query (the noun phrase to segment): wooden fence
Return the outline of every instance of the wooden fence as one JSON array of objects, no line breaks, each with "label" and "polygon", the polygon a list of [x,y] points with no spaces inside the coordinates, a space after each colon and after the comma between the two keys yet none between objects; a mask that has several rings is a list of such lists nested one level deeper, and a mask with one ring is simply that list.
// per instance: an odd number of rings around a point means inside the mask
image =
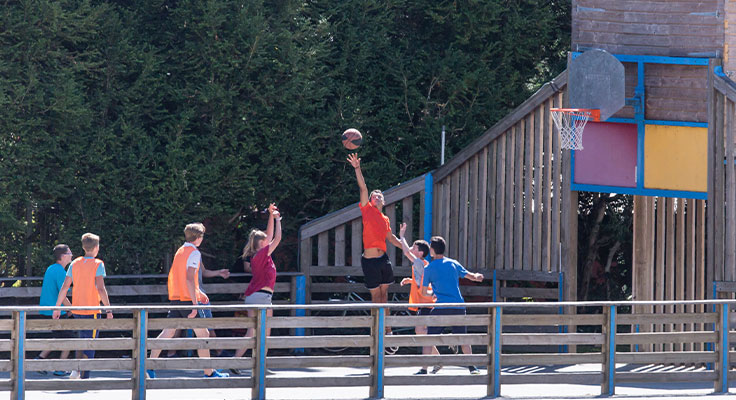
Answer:
[{"label": "wooden fence", "polygon": [[736,137],[734,132],[736,117],[736,84],[728,78],[716,66],[716,73],[709,74],[709,86],[712,90],[708,100],[709,123],[708,132],[708,174],[707,243],[707,267],[716,282],[726,281],[728,285],[721,287],[722,292],[736,293],[736,242]]},{"label": "wooden fence", "polygon": [[[267,317],[266,309],[253,306],[213,306],[217,314],[257,308],[256,317],[218,317],[211,319],[170,319],[149,317],[171,307],[113,307],[114,311],[131,310],[134,318],[87,320],[30,320],[27,314],[39,311],[39,307],[6,309],[13,318],[0,320],[0,330],[11,332],[10,338],[0,340],[0,351],[10,352],[10,359],[0,361],[0,371],[10,371],[11,380],[0,381],[0,389],[11,390],[13,399],[23,399],[26,390],[74,390],[131,389],[133,399],[146,399],[146,389],[251,388],[253,398],[267,398],[267,388],[360,386],[370,388],[370,397],[381,398],[386,385],[484,385],[489,396],[501,396],[502,385],[540,383],[601,384],[601,394],[614,395],[616,385],[624,383],[659,382],[712,382],[716,392],[727,392],[729,380],[736,379],[736,372],[728,368],[736,362],[736,352],[729,350],[728,342],[736,340],[736,333],[728,330],[728,311],[736,306],[734,301],[713,301],[622,303],[603,302],[523,303],[465,303],[468,309],[482,312],[459,316],[388,316],[385,308],[404,309],[406,304],[314,305],[309,306],[273,305],[276,316]],[[236,358],[147,359],[147,349],[168,349],[253,349],[252,357]],[[204,368],[252,368],[252,376],[216,379],[181,377],[147,379],[146,369],[192,370]],[[235,337],[155,339],[157,331],[166,328],[199,328],[221,329],[255,327],[256,338]],[[478,365],[488,373],[477,375],[385,375],[386,368],[419,366],[424,365]],[[72,369],[128,371],[131,377],[84,380],[52,379],[29,379],[28,371]],[[460,325],[475,327],[475,333],[444,335],[385,335],[385,326]],[[371,370],[367,376],[324,376],[316,372],[311,376],[266,375],[266,369],[323,368],[329,367],[362,367]],[[90,360],[34,360],[27,353],[45,350],[95,349],[108,356]],[[37,330],[74,330],[91,329],[122,332],[119,336],[94,339],[58,339],[33,337]],[[583,372],[517,373],[511,366],[599,364],[601,368]],[[532,345],[578,345],[579,353],[505,353],[504,346]],[[623,314],[619,312],[638,306],[686,306],[707,305],[708,312],[688,312],[693,308],[683,307],[684,312],[672,314]],[[473,355],[420,355],[416,348],[431,345],[464,345],[473,345]],[[635,326],[644,324],[705,324],[703,331],[657,332],[636,332]],[[507,332],[508,328],[521,325],[550,326],[578,326],[577,331],[535,334]],[[636,351],[636,346],[655,343],[702,343],[701,351],[683,351],[670,347],[661,352]],[[616,368],[616,363],[691,365],[687,370],[659,372],[649,368],[637,371],[626,368]],[[545,309],[558,306],[597,307],[602,313],[560,315],[545,313]],[[294,328],[323,328],[320,335],[300,336],[265,336],[266,328],[280,329],[285,333]],[[362,310],[370,309],[370,315],[314,315],[317,311]],[[318,350],[330,346],[354,348],[350,355],[336,355]],[[534,315],[513,315],[510,310],[521,306],[537,310]],[[389,346],[404,347],[400,355],[386,356],[383,349]],[[298,309],[310,311],[311,316],[288,316]],[[307,354],[284,352],[296,348],[315,349]],[[325,333],[324,328],[334,329],[333,334]]]}]

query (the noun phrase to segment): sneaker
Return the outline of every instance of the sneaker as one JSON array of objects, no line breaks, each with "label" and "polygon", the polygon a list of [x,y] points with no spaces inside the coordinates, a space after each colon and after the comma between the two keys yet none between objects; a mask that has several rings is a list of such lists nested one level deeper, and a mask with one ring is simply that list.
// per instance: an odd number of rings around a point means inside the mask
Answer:
[{"label": "sneaker", "polygon": [[220,372],[217,370],[213,370],[213,373],[210,375],[203,375],[207,378],[224,378],[229,377],[229,374],[228,373]]},{"label": "sneaker", "polygon": [[80,374],[80,379],[89,379],[90,377],[90,371],[81,371]]},{"label": "sneaker", "polygon": [[436,365],[438,366],[434,366],[431,372],[431,374],[436,374],[444,367],[440,365]]},{"label": "sneaker", "polygon": [[449,347],[450,351],[454,354],[459,354],[459,346],[455,345],[450,345]]},{"label": "sneaker", "polygon": [[423,369],[421,369],[415,373],[413,374],[416,375],[427,375],[427,369],[421,368]]},{"label": "sneaker", "polygon": [[155,370],[146,369],[146,373],[149,379],[154,379],[156,378],[156,374]]},{"label": "sneaker", "polygon": [[70,373],[69,378],[70,379],[78,379],[80,378],[80,374],[79,371],[75,370],[74,370]]},{"label": "sneaker", "polygon": [[479,375],[480,373],[479,369],[477,367],[473,366],[468,366],[469,371],[471,375]]},{"label": "sneaker", "polygon": [[69,375],[69,372],[65,371],[54,371],[53,374],[55,376],[65,376]]},{"label": "sneaker", "polygon": [[243,373],[240,369],[236,369],[232,368],[230,370],[229,368],[230,375],[242,375]]},{"label": "sneaker", "polygon": [[[385,354],[388,355],[392,355],[396,354],[399,349],[399,347],[393,346],[391,347],[386,347],[385,350]],[[388,332],[387,335],[392,335],[392,332]]]},{"label": "sneaker", "polygon": [[48,374],[48,371],[36,371],[38,374],[43,375],[44,375],[44,376]]}]

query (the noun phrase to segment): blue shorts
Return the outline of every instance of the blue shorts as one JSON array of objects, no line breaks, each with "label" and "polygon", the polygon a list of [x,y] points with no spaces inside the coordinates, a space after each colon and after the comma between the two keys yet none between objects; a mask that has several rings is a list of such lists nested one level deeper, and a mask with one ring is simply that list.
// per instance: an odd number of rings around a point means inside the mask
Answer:
[{"label": "blue shorts", "polygon": [[[203,316],[203,318],[213,318],[212,312],[211,309],[203,309],[201,310],[200,310]],[[199,302],[199,305],[208,305],[211,303],[205,303]]]},{"label": "blue shorts", "polygon": [[[99,332],[96,330],[78,330],[78,337],[81,339],[93,339],[99,337]],[[85,315],[75,314],[72,316],[76,319],[100,319],[102,318],[101,314]],[[88,358],[94,358],[95,350],[83,350],[83,354]]]},{"label": "blue shorts", "polygon": [[[439,308],[435,307],[431,312],[430,315],[466,315],[466,310],[463,308]],[[428,334],[432,335],[435,334],[441,334],[445,327],[443,326],[429,326],[428,329]],[[468,332],[466,326],[452,326],[451,329],[453,334],[464,334]]]}]

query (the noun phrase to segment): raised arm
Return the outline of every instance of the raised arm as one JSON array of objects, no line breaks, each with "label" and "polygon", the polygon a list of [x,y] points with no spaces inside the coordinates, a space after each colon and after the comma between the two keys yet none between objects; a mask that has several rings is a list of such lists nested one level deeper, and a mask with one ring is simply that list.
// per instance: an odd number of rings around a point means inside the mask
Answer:
[{"label": "raised arm", "polygon": [[267,225],[266,234],[266,243],[270,243],[273,239],[274,233],[274,217],[273,213],[276,209],[276,207],[275,203],[271,203],[268,208],[269,217]]},{"label": "raised arm", "polygon": [[348,156],[347,160],[355,170],[356,178],[359,187],[360,193],[360,205],[363,206],[367,205],[369,201],[369,194],[362,172],[360,163],[361,159],[357,156],[356,152]]},{"label": "raised arm", "polygon": [[272,253],[280,243],[282,236],[281,221],[282,217],[281,217],[279,212],[275,210],[272,216],[275,220],[275,235],[273,239],[270,243],[269,250],[269,255],[273,254]]},{"label": "raised arm", "polygon": [[407,226],[405,222],[400,225],[400,230],[399,241],[404,255],[413,263],[416,258],[411,252],[408,244],[405,238],[405,233]]}]

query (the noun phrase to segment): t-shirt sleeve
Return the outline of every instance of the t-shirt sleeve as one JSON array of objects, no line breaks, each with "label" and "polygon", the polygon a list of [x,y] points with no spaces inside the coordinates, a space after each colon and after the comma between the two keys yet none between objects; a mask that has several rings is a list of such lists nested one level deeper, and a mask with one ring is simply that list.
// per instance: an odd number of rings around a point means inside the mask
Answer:
[{"label": "t-shirt sleeve", "polygon": [[57,271],[55,279],[56,287],[56,292],[58,293],[61,289],[65,280],[66,274],[63,268],[63,266],[61,269]]},{"label": "t-shirt sleeve", "polygon": [[99,276],[105,277],[106,275],[105,267],[103,262],[100,262],[97,267],[97,269],[95,275],[96,277]]},{"label": "t-shirt sleeve", "polygon": [[422,259],[417,257],[414,261],[412,266],[414,279],[417,286],[423,286],[424,270],[424,263]]},{"label": "t-shirt sleeve", "polygon": [[458,273],[459,277],[461,277],[461,278],[468,274],[468,271],[459,263],[455,262],[455,267]]},{"label": "t-shirt sleeve", "polygon": [[187,268],[198,268],[201,262],[201,254],[198,250],[194,250],[189,256],[187,260]]},{"label": "t-shirt sleeve", "polygon": [[74,263],[70,264],[65,276],[68,277],[73,277],[72,272],[73,264]]}]

